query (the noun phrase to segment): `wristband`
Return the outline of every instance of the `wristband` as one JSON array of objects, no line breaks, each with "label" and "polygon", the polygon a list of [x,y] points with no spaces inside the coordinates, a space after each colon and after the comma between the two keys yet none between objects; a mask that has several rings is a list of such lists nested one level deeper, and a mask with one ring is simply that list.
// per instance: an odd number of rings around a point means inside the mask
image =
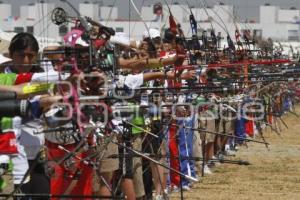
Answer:
[{"label": "wristband", "polygon": [[38,83],[40,84],[35,84],[24,86],[22,91],[23,91],[24,94],[29,94],[36,93],[49,90],[50,89],[54,90],[54,84],[50,83]]},{"label": "wristband", "polygon": [[168,68],[167,66],[164,70],[164,79],[167,80],[168,79],[167,72],[171,71],[170,70],[169,66]]}]

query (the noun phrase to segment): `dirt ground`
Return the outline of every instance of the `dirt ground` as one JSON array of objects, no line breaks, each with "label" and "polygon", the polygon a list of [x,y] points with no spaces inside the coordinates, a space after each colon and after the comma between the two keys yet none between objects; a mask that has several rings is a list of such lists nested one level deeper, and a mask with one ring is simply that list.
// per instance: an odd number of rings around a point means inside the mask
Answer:
[{"label": "dirt ground", "polygon": [[[223,164],[215,168],[212,175],[203,177],[200,183],[195,184],[192,190],[184,193],[184,199],[189,200],[197,199],[210,200],[300,200],[300,119],[294,115],[289,114],[282,119],[288,124],[288,129],[282,125],[281,139],[275,132],[272,132],[269,127],[264,132],[266,141],[271,143],[269,152],[263,144],[248,143],[248,148],[240,146],[240,150],[235,154],[237,156],[229,159],[241,159],[249,161],[252,165],[246,166],[233,165],[227,164]],[[180,199],[179,192],[171,195],[170,200]],[[297,113],[300,113],[300,106],[298,106]],[[258,136],[256,139],[260,139]]]},{"label": "dirt ground", "polygon": [[[248,143],[248,148],[242,146],[235,156],[229,159],[240,159],[249,161],[252,165],[246,166],[233,165],[227,164],[223,164],[215,168],[212,175],[201,178],[201,182],[194,185],[191,191],[184,192],[184,200],[191,200],[197,199],[202,200],[300,200],[300,119],[290,113],[282,119],[288,124],[288,129],[282,126],[281,138],[268,128],[264,131],[266,141],[270,143],[270,151],[267,150],[263,144]],[[172,193],[169,200],[175,200],[179,199],[179,193]],[[299,105],[296,112],[300,114],[300,107]],[[11,187],[8,187],[5,192],[11,191]],[[261,140],[258,136],[256,139]]]}]

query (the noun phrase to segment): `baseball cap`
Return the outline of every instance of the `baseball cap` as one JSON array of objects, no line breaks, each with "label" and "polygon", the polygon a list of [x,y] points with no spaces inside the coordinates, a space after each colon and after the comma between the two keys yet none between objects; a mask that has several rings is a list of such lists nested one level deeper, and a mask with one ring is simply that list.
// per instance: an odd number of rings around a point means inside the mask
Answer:
[{"label": "baseball cap", "polygon": [[154,38],[161,37],[160,34],[159,30],[154,28],[150,28],[149,30],[144,31],[143,35],[143,39],[147,38],[151,37],[149,38]]},{"label": "baseball cap", "polygon": [[0,64],[2,64],[6,62],[11,61],[11,59],[6,57],[1,54],[0,55]]}]

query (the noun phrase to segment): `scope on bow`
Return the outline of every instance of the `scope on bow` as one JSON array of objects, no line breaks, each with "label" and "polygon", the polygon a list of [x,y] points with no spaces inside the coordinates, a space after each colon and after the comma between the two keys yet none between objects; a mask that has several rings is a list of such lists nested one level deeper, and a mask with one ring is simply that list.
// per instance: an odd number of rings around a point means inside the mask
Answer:
[{"label": "scope on bow", "polygon": [[51,21],[55,24],[61,26],[59,25],[64,25],[68,23],[68,19],[70,17],[68,16],[66,11],[62,8],[60,7],[55,8],[52,12],[51,17]]},{"label": "scope on bow", "polygon": [[[74,17],[73,16],[69,16],[67,12],[62,8],[58,7],[53,10],[51,15],[51,19],[53,23],[59,26],[61,25],[65,25],[69,22],[71,22],[75,24],[74,30],[79,29],[77,30],[83,31],[81,38],[88,43],[89,43],[90,40],[95,40],[93,41],[99,40],[95,43],[96,45],[97,46],[102,46],[109,40],[111,36],[115,35],[115,31],[113,28],[107,27],[99,23],[88,17],[84,16],[82,17],[78,12],[78,16]],[[98,49],[98,47],[95,48]]]}]

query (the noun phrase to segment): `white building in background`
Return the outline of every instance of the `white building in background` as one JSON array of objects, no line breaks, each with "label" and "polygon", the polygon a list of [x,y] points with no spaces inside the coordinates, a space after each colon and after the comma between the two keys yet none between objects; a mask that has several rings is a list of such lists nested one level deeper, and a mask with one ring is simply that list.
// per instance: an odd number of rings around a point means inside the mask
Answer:
[{"label": "white building in background", "polygon": [[[199,35],[204,30],[208,31],[214,28],[216,32],[220,32],[224,36],[229,32],[234,39],[235,30],[237,25],[241,32],[246,29],[250,29],[252,33],[258,37],[267,38],[272,38],[273,40],[286,41],[300,41],[299,25],[296,23],[298,18],[300,22],[300,10],[282,10],[278,7],[265,5],[260,7],[260,22],[252,22],[242,23],[238,21],[238,17],[234,17],[234,8],[230,5],[215,5],[214,7],[205,9],[201,8],[193,8],[191,9],[198,23],[198,31]],[[141,9],[141,14],[144,21],[132,21],[130,27],[128,21],[113,20],[107,23],[117,30],[130,34],[131,37],[137,38],[141,38],[141,34],[146,30],[145,23],[149,27],[163,28],[168,27],[168,18],[169,14],[166,6],[163,6],[164,15],[163,20],[154,21],[156,17],[153,13],[153,8],[148,6]],[[171,11],[178,23],[180,23],[186,36],[191,36],[191,30],[189,20],[189,16],[190,12],[188,7],[184,5],[171,5]]]},{"label": "white building in background", "polygon": [[117,7],[107,6],[101,6],[100,9],[100,11],[97,18],[93,18],[95,19],[99,18],[100,20],[105,21],[113,21],[118,19],[118,9]]},{"label": "white building in background", "polygon": [[7,16],[11,16],[11,14],[12,6],[10,4],[6,4],[2,3],[1,5],[0,3],[0,12],[1,10],[0,14],[0,18],[1,20],[7,18]]},{"label": "white building in background", "polygon": [[[55,4],[41,3],[37,3],[35,4],[30,4],[20,7],[20,16],[16,16],[8,15],[4,19],[0,18],[0,28],[2,31],[13,32],[21,32],[23,31],[32,33],[37,36],[42,37],[51,37],[55,39],[59,39],[58,34],[59,27],[52,23],[50,19],[52,10],[55,8]],[[1,9],[3,4],[0,4],[0,13],[4,12]]]},{"label": "white building in background", "polygon": [[97,19],[99,16],[99,7],[92,3],[82,3],[80,4],[79,5],[79,11],[82,16],[86,16],[91,18],[93,19]]},{"label": "white building in background", "polygon": [[[260,6],[260,12],[259,21],[239,22],[234,13],[234,7],[230,5],[215,5],[214,7],[205,9],[201,8],[191,8],[198,23],[198,35],[204,30],[209,31],[213,27],[217,33],[220,32],[224,37],[229,32],[233,38],[236,26],[241,30],[250,29],[252,33],[259,37],[282,41],[300,41],[300,25],[296,23],[300,21],[300,11],[295,8],[288,10],[283,10],[276,6],[268,5]],[[71,29],[71,24],[59,27],[51,22],[51,12],[56,6],[51,3],[36,3],[25,5],[20,7],[20,16],[16,17],[12,16],[11,9],[11,5],[7,4],[0,4],[0,29],[4,31],[13,32],[17,32],[26,31],[42,37],[50,37],[60,41],[62,36]],[[118,8],[110,6],[105,7],[99,4],[86,2],[79,5],[79,10],[82,15],[90,17],[108,26],[112,27],[118,32],[124,32],[134,38],[141,39],[142,33],[146,30],[146,26],[160,28],[165,28],[169,26],[168,21],[169,14],[167,6],[162,6],[163,13],[159,16],[155,14],[153,6],[146,6],[141,8],[140,12],[143,20],[134,20],[130,21],[118,18]],[[177,22],[180,23],[186,36],[191,36],[191,30],[189,20],[190,9],[185,5],[171,5],[171,10]]]}]

